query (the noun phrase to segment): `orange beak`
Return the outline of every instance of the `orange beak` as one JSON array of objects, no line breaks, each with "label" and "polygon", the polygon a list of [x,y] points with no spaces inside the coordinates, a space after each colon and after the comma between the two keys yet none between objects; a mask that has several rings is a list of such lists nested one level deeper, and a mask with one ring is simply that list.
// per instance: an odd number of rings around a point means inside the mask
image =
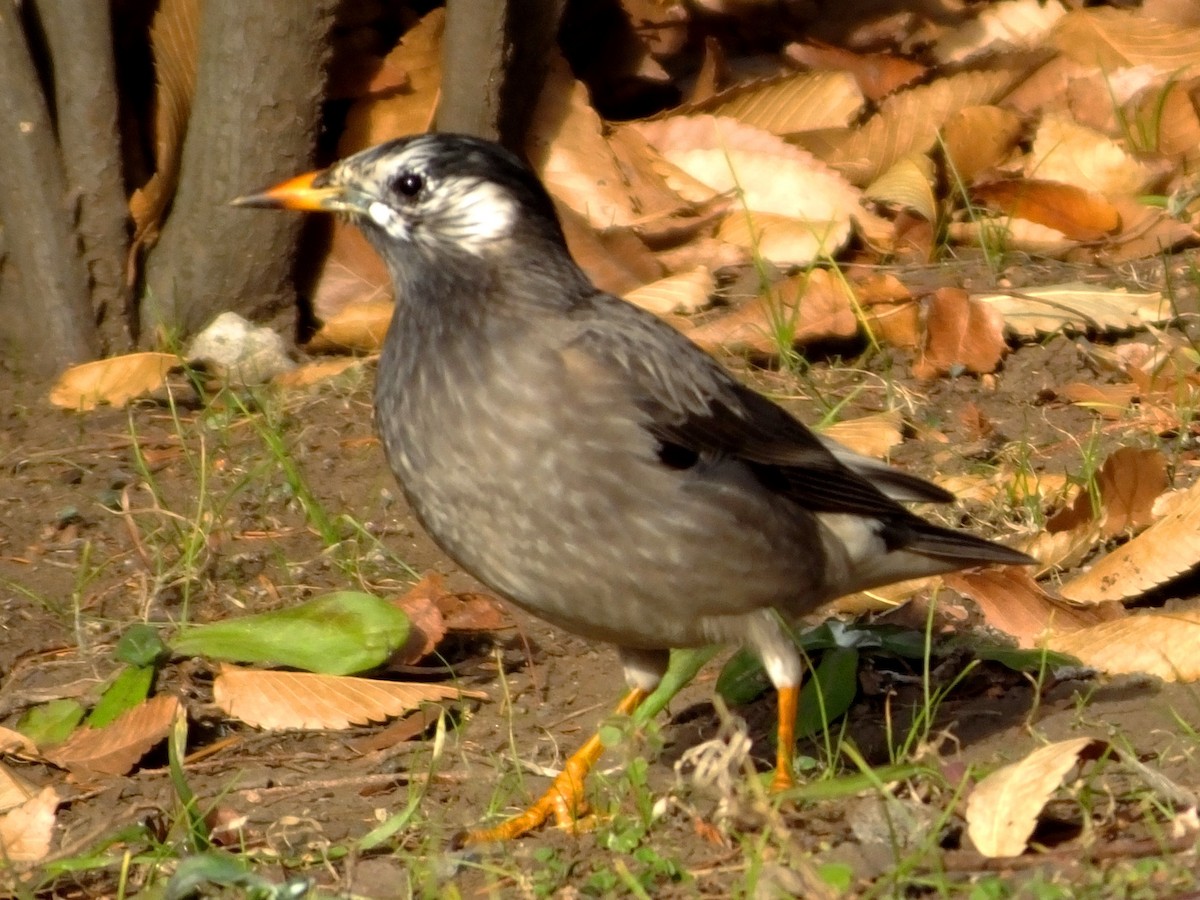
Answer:
[{"label": "orange beak", "polygon": [[259,193],[242,196],[231,201],[231,205],[246,207],[281,208],[300,210],[333,212],[344,211],[348,208],[347,190],[337,185],[315,187],[313,183],[325,170],[319,170],[297,176]]}]

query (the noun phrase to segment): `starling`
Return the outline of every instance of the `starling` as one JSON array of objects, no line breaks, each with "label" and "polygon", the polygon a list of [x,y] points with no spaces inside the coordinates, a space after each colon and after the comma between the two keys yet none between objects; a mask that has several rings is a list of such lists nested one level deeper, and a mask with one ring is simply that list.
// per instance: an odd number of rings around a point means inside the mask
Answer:
[{"label": "starling", "polygon": [[[378,363],[375,419],[389,463],[421,525],[454,561],[501,596],[569,632],[616,645],[629,688],[617,711],[629,714],[659,682],[671,649],[733,641],[758,654],[779,696],[775,790],[791,787],[794,726],[802,665],[785,623],[841,595],[906,579],[986,564],[1029,564],[1030,557],[1004,546],[928,522],[900,505],[901,501],[947,502],[953,495],[931,484],[818,437],[780,406],[743,385],[689,339],[652,315],[595,287],[571,257],[548,193],[524,163],[492,141],[436,132],[393,140],[235,203],[341,213],[360,228],[386,263],[395,291],[395,310]],[[571,757],[545,795],[513,819],[466,834],[468,842],[513,838],[552,818],[568,826],[582,807],[583,778],[602,750],[596,736]]]}]

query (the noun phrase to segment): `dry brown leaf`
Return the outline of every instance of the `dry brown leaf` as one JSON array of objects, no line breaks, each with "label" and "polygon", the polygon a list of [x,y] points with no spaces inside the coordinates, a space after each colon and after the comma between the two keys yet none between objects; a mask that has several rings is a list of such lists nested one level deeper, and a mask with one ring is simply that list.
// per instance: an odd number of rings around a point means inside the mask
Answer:
[{"label": "dry brown leaf", "polygon": [[1114,266],[1126,261],[1161,255],[1184,243],[1195,242],[1200,236],[1200,231],[1192,223],[1175,218],[1166,210],[1146,205],[1131,197],[1115,197],[1113,201],[1122,218],[1122,227],[1119,234],[1111,238],[1097,255],[1103,264]]},{"label": "dry brown leaf", "polygon": [[39,862],[49,854],[56,821],[55,813],[61,800],[54,786],[47,786],[23,804],[0,817],[0,859],[13,863]]},{"label": "dry brown leaf", "polygon": [[557,53],[552,56],[527,136],[524,149],[533,168],[554,196],[586,218],[593,227],[601,229],[614,225],[631,225],[641,213],[634,206],[624,172],[604,133],[604,124],[592,106],[587,86],[575,78],[567,62]]},{"label": "dry brown leaf", "polygon": [[1053,43],[1067,56],[1083,64],[1111,72],[1119,69],[1144,65],[1152,66],[1160,72],[1180,76],[1190,67],[1200,65],[1200,28],[1186,27],[1158,21],[1134,9],[1117,9],[1108,7],[1073,10],[1059,22],[1052,36]]},{"label": "dry brown leaf", "polygon": [[386,299],[352,304],[344,308],[341,312],[326,320],[306,346],[309,352],[345,352],[354,351],[372,353],[381,350],[395,305]]},{"label": "dry brown leaf", "polygon": [[35,790],[31,784],[4,764],[0,762],[0,814],[24,804],[35,794]]},{"label": "dry brown leaf", "polygon": [[1133,615],[1067,633],[1050,635],[1045,642],[1049,649],[1075,656],[1085,664],[1110,674],[1146,673],[1169,681],[1192,682],[1200,678],[1200,611],[1163,612],[1156,611]]},{"label": "dry brown leaf", "polygon": [[781,337],[791,337],[793,344],[802,344],[824,339],[853,336],[857,331],[857,321],[852,300],[843,281],[822,268],[781,281],[769,294],[757,296],[730,314],[703,324],[688,332],[691,339],[705,348],[723,348],[732,352],[748,349],[768,355],[779,352]]},{"label": "dry brown leaf", "polygon": [[339,219],[333,222],[329,250],[321,265],[312,290],[311,302],[315,319],[324,322],[335,317],[345,309],[357,303],[392,300],[393,288],[386,266],[359,229],[348,222]]},{"label": "dry brown leaf", "polygon": [[148,750],[167,737],[177,714],[183,710],[177,698],[168,694],[160,694],[149,699],[124,713],[111,723],[101,728],[82,727],[76,730],[68,740],[44,753],[48,760],[77,774],[88,776],[96,774],[121,775],[131,770]]},{"label": "dry brown leaf", "polygon": [[154,391],[163,385],[170,370],[183,364],[176,354],[152,352],[140,352],[81,364],[65,370],[50,391],[49,401],[56,406],[82,412],[90,410],[103,403],[116,406]]},{"label": "dry brown leaf", "polygon": [[902,349],[915,349],[920,346],[922,335],[919,304],[916,300],[899,303],[876,303],[865,310],[866,324],[877,340],[890,346]]},{"label": "dry brown leaf", "polygon": [[391,602],[406,614],[410,623],[410,634],[404,646],[392,656],[391,662],[400,665],[412,665],[434,650],[445,636],[447,629],[444,616],[437,604],[441,595],[445,593],[444,583],[440,575],[429,573],[417,582],[401,597]]},{"label": "dry brown leaf", "polygon": [[150,27],[150,41],[156,76],[154,131],[155,153],[155,171],[145,185],[133,191],[128,203],[134,231],[128,258],[127,273],[131,284],[135,274],[134,268],[144,248],[156,243],[160,224],[176,190],[183,147],[195,86],[198,57],[198,37],[201,0],[162,0],[155,13]]},{"label": "dry brown leaf", "polygon": [[1065,776],[1079,763],[1085,751],[1099,743],[1091,738],[1077,738],[1048,745],[1033,752],[1020,761],[996,770],[976,785],[967,799],[966,814],[967,830],[973,844],[981,854],[990,858],[1019,856],[1023,853],[1036,825],[1040,813]]},{"label": "dry brown leaf", "polygon": [[848,126],[864,107],[863,96],[854,77],[847,72],[819,71],[792,74],[763,81],[745,83],[696,105],[673,111],[673,115],[689,115],[703,113],[735,119],[745,124],[782,136],[792,135],[827,128]]},{"label": "dry brown leaf", "polygon": [[857,453],[876,458],[885,458],[890,450],[902,442],[902,419],[899,412],[887,411],[837,422],[821,430],[822,434],[837,441]]},{"label": "dry brown leaf", "polygon": [[1037,583],[1027,568],[1016,566],[1004,566],[972,571],[955,572],[943,576],[944,585],[976,603],[989,626],[1014,637],[1021,648],[1038,647],[1038,638],[1051,628],[1062,630],[1084,627],[1100,621],[1095,612],[1075,609],[1058,602]]},{"label": "dry brown leaf", "polygon": [[675,312],[692,313],[708,305],[715,287],[715,279],[708,269],[702,266],[691,270],[668,276],[625,293],[623,299],[659,315]]},{"label": "dry brown leaf", "polygon": [[1153,510],[1155,502],[1168,486],[1165,457],[1159,450],[1124,447],[1115,451],[1105,460],[1096,478],[1099,497],[1099,510],[1093,509],[1091,494],[1080,490],[1072,504],[1050,517],[1046,524],[1046,531],[1054,533],[1087,527],[1094,521],[1099,522],[1101,538],[1108,540],[1125,532],[1148,527],[1154,520]]},{"label": "dry brown leaf", "polygon": [[868,184],[906,155],[930,153],[936,143],[938,132],[950,116],[963,108],[988,104],[999,98],[1016,80],[1016,74],[1000,70],[962,73],[892,95],[883,102],[878,113],[861,128],[851,133],[823,158],[838,169],[854,184]]},{"label": "dry brown leaf", "polygon": [[35,758],[39,755],[36,746],[32,740],[18,731],[0,726],[0,754],[13,755],[18,757]]},{"label": "dry brown leaf", "polygon": [[468,593],[446,594],[437,600],[446,620],[447,629],[453,632],[478,633],[487,633],[514,628],[515,624],[503,608],[499,600],[487,594],[466,592]]},{"label": "dry brown leaf", "polygon": [[1134,401],[1140,394],[1138,387],[1132,384],[1115,384],[1071,383],[1057,390],[1057,395],[1079,406],[1093,410],[1106,419],[1117,420],[1122,418],[1131,408]]},{"label": "dry brown leaf", "polygon": [[1010,110],[995,106],[972,106],[958,110],[946,120],[942,130],[942,143],[953,176],[964,185],[970,185],[980,173],[996,168],[1010,158],[1017,146],[1022,130],[1022,120]]},{"label": "dry brown leaf", "polygon": [[999,51],[1004,49],[1040,46],[1047,35],[1066,12],[1059,0],[1007,0],[984,7],[977,16],[966,20],[963,24],[939,37],[932,48],[934,57],[941,63],[958,63],[990,51]]},{"label": "dry brown leaf", "polygon": [[1036,132],[1031,150],[1026,159],[1025,176],[1039,180],[1064,183],[1110,196],[1137,194],[1145,190],[1159,175],[1159,171],[1134,157],[1119,144],[1102,133],[1077,123],[1064,115],[1052,113],[1044,117]]},{"label": "dry brown leaf", "polygon": [[973,202],[986,205],[1006,215],[1030,220],[1062,232],[1070,239],[1081,241],[1095,241],[1120,228],[1120,217],[1115,206],[1102,195],[1077,186],[1035,179],[1005,179],[976,185],[970,190]]},{"label": "dry brown leaf", "polygon": [[572,257],[597,287],[607,292],[620,295],[662,276],[662,267],[654,256],[631,228],[612,228],[599,232],[579,213],[561,201],[552,198]]},{"label": "dry brown leaf", "polygon": [[274,377],[271,383],[282,388],[291,389],[304,388],[333,379],[350,369],[363,366],[364,359],[352,357],[340,357],[309,362]]},{"label": "dry brown leaf", "polygon": [[1078,565],[1090,554],[1100,541],[1100,524],[1098,520],[1092,520],[1078,527],[1058,532],[1040,531],[1020,541],[1016,547],[1039,561],[1038,575],[1053,570],[1068,570]]},{"label": "dry brown leaf", "polygon": [[403,88],[363,97],[350,106],[338,145],[338,156],[342,157],[393,138],[427,131],[433,121],[440,94],[441,72],[441,46],[445,23],[445,12],[442,7],[431,11],[405,33],[402,40],[383,62],[384,68],[405,72],[408,80]]},{"label": "dry brown leaf", "polygon": [[1020,338],[1029,339],[1062,331],[1073,332],[1104,333],[1130,330],[1171,320],[1173,311],[1160,292],[1130,293],[1120,289],[1103,288],[1081,282],[1073,282],[1028,289],[1020,293],[1001,293],[975,296],[976,300],[994,309],[1002,319],[1006,332]]},{"label": "dry brown leaf", "polygon": [[1189,488],[1189,499],[1177,507],[1172,513],[1157,521],[1138,536],[1101,559],[1084,572],[1061,586],[1061,595],[1073,602],[1084,604],[1128,600],[1167,583],[1200,563],[1200,481]]},{"label": "dry brown leaf", "polygon": [[898,160],[894,165],[864,189],[864,197],[893,207],[911,210],[928,222],[937,221],[938,205],[933,192],[933,162],[928,156],[916,155]]},{"label": "dry brown leaf", "polygon": [[422,703],[465,697],[485,697],[481,692],[461,690],[447,685],[427,683],[404,683],[310,673],[261,670],[222,665],[213,685],[214,703],[227,714],[255,727],[273,730],[298,729],[323,729],[340,730],[374,721],[383,721],[416,708]]},{"label": "dry brown leaf", "polygon": [[[851,231],[851,212],[859,207],[859,192],[812,155],[763,130],[741,124],[735,120],[708,116],[674,116],[660,120],[632,124],[667,160],[692,179],[719,193],[737,192],[738,202],[722,225],[720,236],[780,263],[804,265],[823,254],[833,254],[847,242]],[[691,196],[689,185],[667,181],[685,197]]]},{"label": "dry brown leaf", "polygon": [[784,55],[792,61],[810,69],[848,72],[854,76],[863,95],[873,101],[878,101],[904,86],[921,78],[927,71],[926,67],[903,57],[880,53],[864,54],[841,48],[822,44],[794,43],[784,48]]},{"label": "dry brown leaf", "polygon": [[930,379],[959,368],[977,374],[993,373],[1008,350],[1003,334],[1004,324],[1002,317],[988,306],[970,298],[966,291],[958,288],[944,287],[938,289],[930,299],[925,322],[925,339],[913,367],[913,374],[920,379]]}]

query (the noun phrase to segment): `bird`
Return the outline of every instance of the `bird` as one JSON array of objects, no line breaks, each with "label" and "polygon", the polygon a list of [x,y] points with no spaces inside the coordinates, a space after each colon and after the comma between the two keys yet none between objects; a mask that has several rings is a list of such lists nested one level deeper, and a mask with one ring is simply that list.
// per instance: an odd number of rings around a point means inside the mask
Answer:
[{"label": "bird", "polygon": [[[395,289],[395,309],[378,359],[374,417],[388,463],[422,527],[458,566],[505,599],[570,633],[615,645],[628,687],[616,713],[631,714],[667,671],[670,649],[733,642],[758,655],[779,699],[773,791],[791,788],[797,702],[804,672],[788,623],[843,595],[893,582],[976,566],[1031,564],[1025,553],[919,517],[902,503],[952,501],[943,488],[818,436],[784,408],[746,385],[679,331],[650,313],[596,287],[571,256],[549,192],[523,160],[495,142],[463,134],[432,132],[393,139],[234,202],[241,206],[331,212],[356,224],[383,260]],[[548,823],[570,828],[584,809],[584,779],[603,751],[595,735],[570,757],[545,793],[520,814],[464,833],[459,844],[509,840]]]}]

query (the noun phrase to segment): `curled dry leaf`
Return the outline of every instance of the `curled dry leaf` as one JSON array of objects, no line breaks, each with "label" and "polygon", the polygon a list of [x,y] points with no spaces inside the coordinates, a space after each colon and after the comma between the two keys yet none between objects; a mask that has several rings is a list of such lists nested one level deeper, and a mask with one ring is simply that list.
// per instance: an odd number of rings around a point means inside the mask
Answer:
[{"label": "curled dry leaf", "polygon": [[1158,521],[1135,538],[1101,559],[1080,575],[1062,585],[1061,594],[1073,602],[1085,604],[1128,600],[1167,583],[1200,563],[1200,481],[1190,487],[1186,500],[1178,504],[1171,513]]},{"label": "curled dry leaf", "polygon": [[933,162],[927,155],[912,155],[900,159],[888,170],[864,189],[864,196],[869,199],[895,207],[911,210],[929,222],[937,220],[937,201],[933,193]]},{"label": "curled dry leaf", "polygon": [[181,360],[174,354],[151,352],[140,352],[81,364],[65,370],[51,390],[49,401],[57,406],[82,412],[90,410],[101,404],[120,405],[131,399],[146,395],[163,386],[171,369],[181,365]]},{"label": "curled dry leaf", "polygon": [[1045,647],[1077,657],[1086,664],[1109,674],[1149,673],[1166,681],[1192,682],[1200,679],[1200,655],[1196,651],[1200,644],[1200,612],[1195,610],[1168,612],[1156,611],[1128,616],[1089,627],[1064,633],[1053,633],[1046,638]]},{"label": "curled dry leaf", "polygon": [[691,270],[668,276],[625,293],[623,299],[659,315],[676,312],[687,313],[694,312],[708,305],[715,287],[715,280],[712,274],[706,267],[701,266]]},{"label": "curled dry leaf", "polygon": [[968,833],[977,850],[986,857],[1013,857],[1023,853],[1034,830],[1039,814],[1064,777],[1078,764],[1086,751],[1102,748],[1104,744],[1091,738],[1078,738],[1051,744],[1036,750],[1020,761],[997,770],[981,781],[967,798],[966,817]]},{"label": "curled dry leaf", "polygon": [[447,630],[444,617],[436,602],[437,594],[441,592],[441,585],[427,577],[417,583],[403,596],[392,602],[407,615],[410,627],[409,634],[404,646],[393,655],[391,661],[400,665],[410,665],[416,663],[434,650],[445,636]]},{"label": "curled dry leaf", "polygon": [[997,70],[962,73],[892,95],[881,104],[880,109],[862,128],[849,132],[844,139],[819,155],[840,171],[854,184],[867,184],[889,169],[897,160],[912,154],[924,154],[933,149],[939,131],[947,119],[961,108],[989,104],[1002,95],[1019,77],[1019,73]]},{"label": "curled dry leaf", "polygon": [[862,93],[872,101],[878,101],[904,86],[921,78],[927,71],[926,67],[904,57],[881,53],[864,54],[838,47],[820,44],[794,43],[784,48],[784,55],[792,61],[810,69],[847,72],[853,75]]},{"label": "curled dry leaf", "polygon": [[1015,638],[1020,648],[1038,647],[1038,639],[1050,628],[1065,630],[1093,625],[1100,620],[1094,611],[1080,611],[1057,601],[1035,581],[1031,573],[1023,567],[1006,566],[951,573],[942,577],[946,586],[975,602],[989,625]]},{"label": "curled dry leaf", "polygon": [[108,725],[97,729],[85,727],[76,730],[68,740],[47,752],[45,757],[55,764],[82,775],[120,775],[129,772],[148,750],[167,737],[177,714],[183,710],[177,698],[168,694],[161,694],[151,698],[124,713]]},{"label": "curled dry leaf", "polygon": [[9,811],[0,818],[0,858],[8,862],[23,863],[36,862],[46,857],[49,853],[56,820],[55,814],[61,799],[53,786],[47,786],[20,806]]},{"label": "curled dry leaf", "polygon": [[1096,241],[1120,227],[1120,217],[1115,206],[1102,195],[1081,187],[1043,180],[1027,179],[1005,179],[975,185],[970,191],[974,202],[986,205],[1008,216],[1025,219],[1058,230],[1074,241]]},{"label": "curled dry leaf", "polygon": [[295,729],[325,729],[340,730],[374,721],[383,721],[416,708],[422,703],[465,697],[485,698],[481,692],[461,690],[447,685],[427,683],[404,683],[300,672],[256,670],[223,665],[213,685],[214,703],[227,714],[256,727],[274,730]]}]

